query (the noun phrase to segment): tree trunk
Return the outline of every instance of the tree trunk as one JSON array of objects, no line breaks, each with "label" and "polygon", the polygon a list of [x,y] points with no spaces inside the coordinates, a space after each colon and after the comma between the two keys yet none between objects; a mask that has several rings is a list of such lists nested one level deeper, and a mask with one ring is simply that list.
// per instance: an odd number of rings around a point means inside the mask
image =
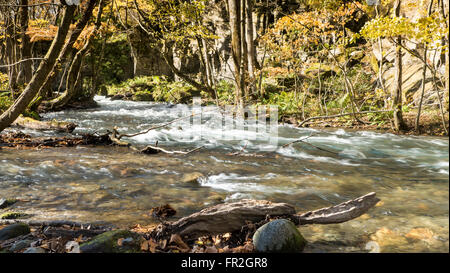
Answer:
[{"label": "tree trunk", "polygon": [[[395,65],[397,69],[395,77],[396,84],[396,88],[394,91],[393,100],[394,122],[395,129],[398,131],[406,129],[406,125],[404,122],[402,114],[402,48],[398,45],[402,45],[402,37],[398,36],[396,39],[397,46],[396,48]],[[395,16],[398,17],[400,16],[401,0],[396,0],[395,7]]]},{"label": "tree trunk", "polygon": [[53,67],[52,67],[51,71],[46,79],[44,84],[39,92],[40,96],[47,98],[46,94],[51,93],[51,88],[52,84],[55,80],[62,65],[62,64],[67,57],[74,54],[75,49],[73,48],[73,44],[75,43],[85,26],[86,26],[92,15],[93,10],[99,0],[89,0],[87,7],[83,13],[83,17],[77,22],[76,26],[73,31],[72,31],[68,40],[64,46],[58,57],[57,61]]},{"label": "tree trunk", "polygon": [[253,0],[246,0],[247,4],[246,11],[246,16],[247,24],[246,22],[247,33],[246,37],[247,41],[248,63],[249,85],[249,93],[253,96],[255,92],[255,79],[254,70],[256,66],[255,64],[256,56],[256,51],[254,41],[254,37],[253,32],[254,34],[253,13]]},{"label": "tree trunk", "polygon": [[55,37],[45,57],[44,57],[35,73],[25,89],[12,106],[0,116],[0,132],[11,124],[26,108],[36,95],[56,62],[56,60],[61,51],[69,29],[76,7],[75,5],[65,7],[64,13],[61,24]]},{"label": "tree trunk", "polygon": [[274,203],[263,200],[243,200],[238,202],[221,204],[212,207],[206,208],[198,212],[182,218],[175,222],[162,224],[154,230],[150,236],[158,238],[170,237],[173,234],[178,234],[185,239],[192,240],[205,235],[214,235],[240,231],[242,227],[250,223],[257,224],[268,217],[278,217],[291,219],[296,225],[317,224],[329,224],[340,223],[348,221],[358,217],[365,213],[380,201],[373,192],[363,196],[329,207],[307,212],[301,214],[297,214],[294,207],[285,203]]},{"label": "tree trunk", "polygon": [[235,104],[242,108],[243,104],[243,99],[242,97],[243,93],[241,66],[242,57],[241,42],[241,35],[240,12],[240,0],[228,0],[229,12],[231,33],[232,39],[231,46],[232,44],[232,52],[234,67],[234,74],[236,87],[235,92],[236,93],[235,100]]},{"label": "tree trunk", "polygon": [[[21,40],[22,38],[21,47],[21,60],[32,58],[30,39],[26,33],[28,26],[29,19],[28,12],[28,0],[20,0],[20,5],[22,5],[20,8],[20,22]],[[32,61],[30,60],[22,63],[21,66],[21,77],[18,78],[20,84],[28,83],[31,79],[32,75]]]},{"label": "tree trunk", "polygon": [[[426,77],[426,73],[427,67],[426,63],[423,64],[422,83],[422,87],[419,104],[418,109],[418,111],[415,122],[415,131],[418,133],[420,133],[419,128],[420,118],[423,100],[424,95],[425,91],[425,87],[426,81],[425,83]],[[428,16],[430,16],[432,12],[433,0],[431,0],[431,1],[428,8]],[[426,62],[427,59],[427,45],[424,45],[424,53],[423,57]]]},{"label": "tree trunk", "polygon": [[81,77],[82,62],[84,57],[89,50],[93,40],[97,31],[100,26],[100,20],[102,13],[104,5],[104,0],[100,0],[99,9],[97,16],[96,23],[93,32],[89,38],[86,42],[82,49],[77,52],[69,68],[66,79],[66,89],[64,93],[60,96],[46,103],[47,110],[55,110],[60,109],[70,102],[75,96],[77,87]]}]

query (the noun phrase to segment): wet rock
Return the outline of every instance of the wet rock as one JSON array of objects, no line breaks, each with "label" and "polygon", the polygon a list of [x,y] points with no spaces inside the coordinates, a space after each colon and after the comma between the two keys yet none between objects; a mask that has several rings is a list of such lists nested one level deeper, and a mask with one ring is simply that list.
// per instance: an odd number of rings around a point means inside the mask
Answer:
[{"label": "wet rock", "polygon": [[302,252],[306,244],[306,241],[300,233],[295,225],[291,221],[284,219],[278,219],[265,224],[258,229],[255,233],[253,237],[253,242],[255,249],[259,252],[288,252],[292,253],[297,252]]},{"label": "wet rock", "polygon": [[9,251],[12,252],[16,252],[26,248],[30,247],[30,246],[32,242],[31,240],[21,240],[17,242],[16,242],[10,247]]},{"label": "wet rock", "polygon": [[120,100],[124,98],[124,95],[120,94],[115,94],[117,95],[114,95],[109,99],[114,100]]},{"label": "wet rock", "polygon": [[31,248],[27,248],[23,253],[46,253],[46,252],[43,248],[39,247],[29,247]]},{"label": "wet rock", "polygon": [[198,172],[192,172],[194,173],[190,173],[184,174],[182,178],[181,177],[181,182],[184,183],[195,184],[199,184],[199,179],[204,176],[202,173]]},{"label": "wet rock", "polygon": [[[130,231],[124,230],[115,230],[113,231],[106,232],[96,236],[89,241],[84,243],[80,246],[80,251],[83,253],[133,253],[140,252],[141,241],[141,237],[137,234]],[[126,243],[124,244],[123,242],[126,237]]]},{"label": "wet rock", "polygon": [[28,225],[23,223],[16,223],[18,224],[13,224],[6,227],[0,230],[0,241],[9,239],[13,238],[30,233],[30,229]]},{"label": "wet rock", "polygon": [[27,215],[29,214],[18,212],[7,212],[0,215],[0,219],[13,219],[24,218],[30,215]]},{"label": "wet rock", "polygon": [[12,205],[18,201],[15,199],[8,199],[0,198],[0,209],[3,209]]}]

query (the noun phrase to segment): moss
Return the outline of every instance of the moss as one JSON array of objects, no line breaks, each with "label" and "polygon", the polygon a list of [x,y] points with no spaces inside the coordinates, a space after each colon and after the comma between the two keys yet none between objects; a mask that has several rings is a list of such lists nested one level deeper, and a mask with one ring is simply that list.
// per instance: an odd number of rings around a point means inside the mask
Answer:
[{"label": "moss", "polygon": [[25,213],[17,212],[7,212],[0,215],[0,219],[15,219],[28,217],[29,215]]},{"label": "moss", "polygon": [[[127,230],[115,230],[113,231],[106,232],[96,236],[91,240],[89,242],[83,243],[80,247],[81,252],[88,253],[135,253],[140,252],[141,238],[138,234],[132,232]],[[133,238],[133,242],[130,244],[119,246],[117,243],[119,238],[129,238]]]},{"label": "moss", "polygon": [[10,206],[14,204],[19,200],[16,199],[0,199],[0,209],[3,209]]},{"label": "moss", "polygon": [[143,91],[139,91],[134,94],[133,100],[138,101],[153,101],[153,98],[152,93]]},{"label": "moss", "polygon": [[4,229],[0,229],[0,241],[5,240],[23,235],[30,233],[30,229],[28,225],[24,223],[16,223],[3,228]]}]

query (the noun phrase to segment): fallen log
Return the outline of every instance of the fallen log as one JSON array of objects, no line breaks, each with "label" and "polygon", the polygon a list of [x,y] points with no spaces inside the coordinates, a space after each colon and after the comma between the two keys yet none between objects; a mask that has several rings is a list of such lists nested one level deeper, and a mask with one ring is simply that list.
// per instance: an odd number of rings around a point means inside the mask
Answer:
[{"label": "fallen log", "polygon": [[115,226],[111,224],[105,223],[83,223],[66,220],[48,220],[50,221],[42,220],[35,220],[13,219],[0,219],[0,225],[9,225],[19,223],[24,223],[30,226],[49,227],[56,228],[66,226],[79,228],[82,230],[88,230],[95,231],[99,230],[103,232],[115,228]]},{"label": "fallen log", "polygon": [[170,237],[171,234],[179,234],[183,239],[190,240],[207,235],[215,235],[239,231],[250,222],[255,223],[263,221],[269,217],[273,217],[290,219],[297,225],[342,223],[356,218],[365,213],[379,201],[374,192],[362,196],[357,198],[337,205],[297,215],[294,207],[285,203],[273,203],[268,201],[256,200],[243,200],[238,202],[221,204],[207,208],[171,223],[162,223],[152,232],[150,236],[158,239]]},{"label": "fallen log", "polygon": [[42,121],[36,120],[32,118],[26,117],[19,117],[11,124],[14,126],[38,130],[52,130],[60,132],[66,132],[71,133],[77,126],[75,123],[62,121],[55,121],[57,120],[49,121]]}]

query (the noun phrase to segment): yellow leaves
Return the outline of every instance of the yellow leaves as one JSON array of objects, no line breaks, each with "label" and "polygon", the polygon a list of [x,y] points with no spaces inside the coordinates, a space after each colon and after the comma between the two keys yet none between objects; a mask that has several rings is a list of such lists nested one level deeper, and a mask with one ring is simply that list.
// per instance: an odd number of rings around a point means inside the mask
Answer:
[{"label": "yellow leaves", "polygon": [[391,37],[402,36],[406,38],[414,40],[427,45],[434,44],[438,47],[440,46],[439,40],[448,33],[448,29],[445,26],[437,13],[435,13],[430,16],[421,17],[415,21],[402,17],[378,17],[366,23],[366,25],[361,29],[360,34],[364,37],[372,40],[384,37]]},{"label": "yellow leaves", "polygon": [[30,38],[30,42],[47,41],[52,41],[57,32],[58,28],[59,27],[52,25],[42,26],[38,24],[36,25],[31,25],[31,23],[26,32],[26,33]]}]

